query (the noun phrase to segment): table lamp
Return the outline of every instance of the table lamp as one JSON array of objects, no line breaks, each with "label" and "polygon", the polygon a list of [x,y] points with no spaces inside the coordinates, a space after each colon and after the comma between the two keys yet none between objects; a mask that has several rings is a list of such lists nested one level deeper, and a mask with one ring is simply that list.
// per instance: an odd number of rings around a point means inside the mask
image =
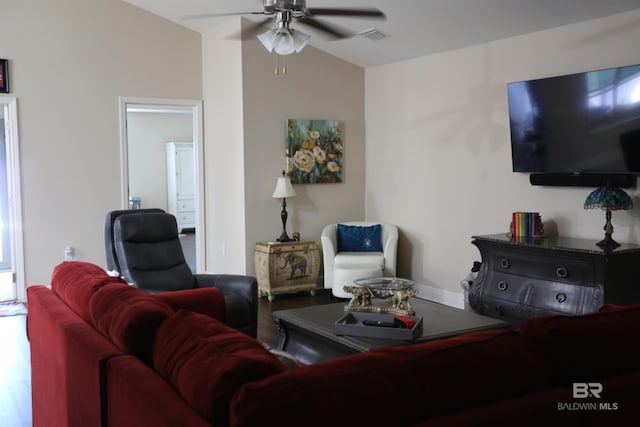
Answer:
[{"label": "table lamp", "polygon": [[277,237],[277,242],[288,242],[292,240],[287,234],[286,229],[286,223],[288,215],[286,209],[286,198],[295,197],[296,195],[295,191],[292,186],[291,182],[288,176],[287,177],[283,170],[282,177],[277,177],[277,182],[275,190],[272,196],[274,198],[283,198],[281,216],[282,224],[283,228],[282,233],[278,239]]},{"label": "table lamp", "polygon": [[611,250],[621,245],[612,239],[613,229],[611,221],[612,216],[611,211],[618,210],[628,210],[633,207],[633,203],[629,195],[621,189],[615,187],[603,186],[595,190],[588,195],[585,201],[584,208],[589,209],[598,208],[606,211],[606,222],[604,227],[605,235],[604,239],[596,245],[605,250]]}]

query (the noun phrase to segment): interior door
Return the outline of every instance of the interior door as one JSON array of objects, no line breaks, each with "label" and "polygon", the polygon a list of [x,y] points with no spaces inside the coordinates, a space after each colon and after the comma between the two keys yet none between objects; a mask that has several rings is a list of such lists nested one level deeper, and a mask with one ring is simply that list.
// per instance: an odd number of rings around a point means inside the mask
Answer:
[{"label": "interior door", "polygon": [[6,143],[4,120],[0,122],[0,273],[11,271],[12,267],[11,256],[10,233],[9,202],[7,173],[8,173],[6,153]]},{"label": "interior door", "polygon": [[23,243],[22,237],[19,157],[18,142],[17,109],[16,98],[0,97],[0,301],[15,300],[26,301],[26,292],[24,278]]},{"label": "interior door", "polygon": [[[205,234],[204,225],[204,187],[203,156],[202,107],[202,102],[197,100],[158,99],[152,98],[131,98],[121,97],[120,101],[122,178],[122,209],[129,209],[129,196],[139,196],[133,193],[131,187],[133,175],[145,168],[155,168],[155,166],[136,164],[136,160],[132,156],[136,148],[136,143],[128,129],[128,122],[132,114],[137,114],[143,112],[151,112],[165,115],[170,114],[183,115],[187,111],[191,118],[193,149],[190,159],[185,158],[185,162],[190,163],[195,188],[192,187],[189,191],[194,192],[195,214],[195,271],[200,272],[204,271],[205,249],[204,238]],[[167,204],[166,177],[166,156],[154,162],[158,166],[161,162],[165,170],[164,183],[164,204]],[[163,208],[160,203],[147,204],[148,198],[141,198],[141,207],[158,207]],[[166,152],[164,145],[165,141],[159,141],[163,146],[161,151]],[[156,179],[156,189],[160,186],[160,179]],[[143,155],[142,159],[148,162],[149,156]]]}]

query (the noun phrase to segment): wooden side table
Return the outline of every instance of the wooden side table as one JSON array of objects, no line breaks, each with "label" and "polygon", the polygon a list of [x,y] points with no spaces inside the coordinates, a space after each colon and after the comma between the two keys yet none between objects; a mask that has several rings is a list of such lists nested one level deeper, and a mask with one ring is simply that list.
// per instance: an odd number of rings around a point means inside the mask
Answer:
[{"label": "wooden side table", "polygon": [[269,301],[273,301],[276,294],[291,293],[308,290],[314,296],[317,288],[317,279],[320,267],[320,256],[316,241],[293,241],[291,242],[258,242],[254,251],[254,259],[260,297],[267,294]]}]

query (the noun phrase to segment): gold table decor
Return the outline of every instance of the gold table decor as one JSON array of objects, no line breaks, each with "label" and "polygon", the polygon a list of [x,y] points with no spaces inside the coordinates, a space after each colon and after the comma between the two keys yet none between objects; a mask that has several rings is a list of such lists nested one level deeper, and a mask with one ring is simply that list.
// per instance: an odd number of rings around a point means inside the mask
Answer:
[{"label": "gold table decor", "polygon": [[[408,299],[416,295],[416,291],[413,289],[414,283],[409,280],[401,278],[377,277],[375,278],[366,278],[354,280],[354,285],[346,285],[343,287],[344,291],[352,295],[351,299],[344,309],[349,312],[366,312],[381,313],[412,316],[416,313]],[[382,300],[382,303],[374,304],[373,299]]]}]

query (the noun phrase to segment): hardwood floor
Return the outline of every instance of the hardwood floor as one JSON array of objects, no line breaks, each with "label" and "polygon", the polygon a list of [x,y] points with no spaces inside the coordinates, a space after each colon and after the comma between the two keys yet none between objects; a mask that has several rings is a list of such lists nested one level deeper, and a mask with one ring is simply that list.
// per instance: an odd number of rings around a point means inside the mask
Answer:
[{"label": "hardwood floor", "polygon": [[278,343],[280,338],[280,333],[274,323],[271,313],[274,311],[332,303],[339,301],[334,299],[330,291],[323,290],[319,290],[315,296],[311,296],[308,292],[303,292],[292,294],[279,295],[270,303],[266,297],[260,298],[258,309],[258,339],[264,342],[271,347],[275,347]]},{"label": "hardwood floor", "polygon": [[[30,357],[28,341],[26,335],[26,315],[0,317],[0,427],[32,427],[31,406]],[[279,341],[280,333],[277,329],[271,315],[273,311],[338,302],[327,292],[322,290],[315,296],[310,296],[308,292],[286,295],[279,295],[270,303],[266,297],[260,298],[258,310],[258,338],[271,347],[275,347]]]}]

